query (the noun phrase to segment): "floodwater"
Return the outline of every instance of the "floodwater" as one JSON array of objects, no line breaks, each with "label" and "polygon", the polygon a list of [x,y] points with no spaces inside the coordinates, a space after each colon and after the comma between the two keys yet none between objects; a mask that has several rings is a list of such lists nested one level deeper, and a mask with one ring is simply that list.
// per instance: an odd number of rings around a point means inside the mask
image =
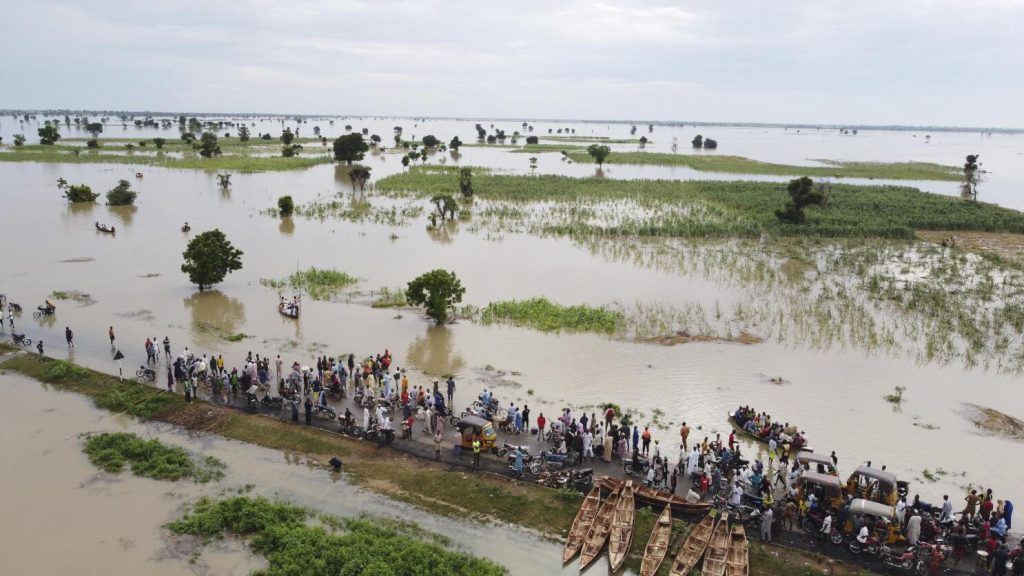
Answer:
[{"label": "floodwater", "polygon": [[[350,485],[323,470],[284,453],[209,435],[194,435],[171,425],[139,422],[95,409],[87,397],[45,388],[39,383],[15,374],[0,375],[6,398],[0,409],[0,446],[6,462],[0,473],[0,573],[9,576],[36,574],[69,574],[92,575],[123,573],[166,575],[197,574],[240,576],[265,566],[265,560],[239,542],[226,541],[201,548],[197,560],[191,561],[193,548],[172,537],[162,526],[178,517],[181,507],[203,495],[214,497],[250,485],[255,494],[288,501],[340,517],[369,515],[412,521],[424,529],[447,536],[459,549],[486,557],[509,568],[510,575],[576,573],[576,565],[561,566],[561,545],[513,527],[438,517]],[[113,477],[95,469],[81,451],[82,432],[129,431],[221,459],[228,465],[222,481],[200,486],[189,481],[165,482],[131,476],[129,471]]]},{"label": "floodwater", "polygon": [[[964,401],[992,407],[1019,417],[1024,398],[1017,376],[953,365],[928,364],[851,349],[816,350],[774,341],[748,346],[718,341],[666,347],[588,335],[548,334],[517,328],[462,323],[434,328],[416,311],[369,308],[364,301],[308,302],[300,322],[276,314],[277,294],[259,284],[259,278],[282,278],[299,268],[331,266],[362,278],[358,291],[400,287],[423,271],[441,267],[456,271],[466,288],[466,303],[482,305],[494,300],[543,296],[561,303],[645,305],[695,303],[711,311],[719,303],[725,311],[748,297],[746,292],[708,277],[611,260],[564,239],[476,231],[470,223],[458,222],[452,235],[427,234],[422,218],[406,226],[342,221],[278,220],[259,213],[287,192],[298,204],[352,190],[346,174],[330,164],[293,172],[233,175],[230,191],[219,190],[214,174],[143,167],[145,179],[134,180],[135,166],[0,163],[0,210],[4,211],[8,243],[0,259],[0,290],[27,309],[16,321],[18,330],[46,341],[47,353],[116,374],[106,334],[112,324],[128,376],[144,361],[143,340],[170,336],[174,348],[224,355],[227,366],[239,365],[248,351],[310,364],[315,355],[366,354],[391,349],[397,366],[410,369],[414,386],[451,372],[457,377],[457,407],[467,405],[489,381],[483,367],[516,372],[496,391],[500,399],[528,403],[534,415],[611,401],[649,415],[658,407],[668,427],[655,435],[671,446],[681,420],[702,428],[694,434],[728,432],[725,413],[745,403],[804,428],[817,451],[836,451],[844,474],[868,459],[911,481],[939,468],[949,473],[934,482],[914,481],[911,490],[932,501],[972,481],[1013,500],[1024,465],[1024,444],[978,434],[960,414]],[[720,140],[719,152],[771,161],[790,162],[816,158],[889,161],[922,160],[956,164],[966,152],[980,152],[991,174],[982,194],[1009,206],[1024,207],[1013,191],[1020,189],[1022,136],[933,133],[929,144],[907,132],[862,132],[855,137],[822,132],[700,127],[701,132]],[[178,230],[186,219],[196,232],[218,227],[243,253],[244,268],[211,291],[198,293],[179,269],[187,237]],[[68,207],[55,188],[59,176],[103,192],[125,177],[141,192],[135,208]],[[456,128],[463,141],[473,141],[472,122],[432,121],[414,128],[410,120],[384,119],[352,123],[389,137],[392,125],[403,124],[407,135],[433,133],[446,140]],[[526,156],[494,149],[465,148],[461,163],[528,170]],[[57,317],[33,321],[28,312],[54,290],[84,292],[89,300],[58,302]],[[667,167],[609,167],[604,171],[622,177],[681,177]],[[652,149],[667,150],[670,134],[678,133],[682,151],[694,129],[655,127]],[[577,133],[628,138],[628,125],[577,124]],[[401,168],[396,155],[367,156],[375,179]],[[543,156],[540,169],[564,173],[585,168]],[[896,410],[882,399],[897,386],[906,387],[902,409]],[[75,330],[77,347],[69,351],[62,342],[65,325]],[[116,238],[94,231],[94,220],[117,226]],[[235,344],[223,338],[236,332],[251,336]]]}]

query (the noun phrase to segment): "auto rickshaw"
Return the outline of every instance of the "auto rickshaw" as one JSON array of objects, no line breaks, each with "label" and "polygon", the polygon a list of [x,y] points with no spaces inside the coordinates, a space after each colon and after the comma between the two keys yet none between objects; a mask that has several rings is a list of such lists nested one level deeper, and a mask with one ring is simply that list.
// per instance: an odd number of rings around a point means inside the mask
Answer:
[{"label": "auto rickshaw", "polygon": [[806,451],[801,451],[797,453],[795,460],[802,470],[805,468],[819,474],[825,474],[834,476],[838,476],[838,472],[832,461],[830,456],[826,456]]},{"label": "auto rickshaw", "polygon": [[883,542],[889,545],[905,541],[905,537],[901,533],[901,526],[896,515],[894,506],[857,498],[850,501],[845,523],[841,530],[847,533],[854,533],[854,518],[860,516],[863,521],[873,523],[873,530]]},{"label": "auto rickshaw", "polygon": [[471,450],[474,436],[479,435],[481,440],[481,451],[496,452],[496,444],[497,436],[491,421],[472,415],[468,415],[459,419],[456,425],[462,440],[461,444],[464,449]]},{"label": "auto rickshaw", "polygon": [[798,500],[807,500],[808,494],[813,494],[821,506],[839,509],[843,506],[844,501],[843,492],[843,485],[837,476],[810,471],[803,471],[796,481],[797,493]]},{"label": "auto rickshaw", "polygon": [[853,498],[859,498],[891,506],[895,506],[899,496],[897,477],[894,473],[861,465],[849,478],[847,482],[847,492]]}]

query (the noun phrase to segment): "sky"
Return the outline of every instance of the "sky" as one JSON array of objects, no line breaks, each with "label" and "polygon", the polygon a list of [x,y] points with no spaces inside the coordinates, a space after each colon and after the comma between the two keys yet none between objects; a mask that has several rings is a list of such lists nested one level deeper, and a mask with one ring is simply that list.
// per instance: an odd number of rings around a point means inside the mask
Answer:
[{"label": "sky", "polygon": [[601,0],[414,0],[0,0],[0,109],[70,109],[568,119],[1024,127],[1024,0],[725,0],[721,1]]}]

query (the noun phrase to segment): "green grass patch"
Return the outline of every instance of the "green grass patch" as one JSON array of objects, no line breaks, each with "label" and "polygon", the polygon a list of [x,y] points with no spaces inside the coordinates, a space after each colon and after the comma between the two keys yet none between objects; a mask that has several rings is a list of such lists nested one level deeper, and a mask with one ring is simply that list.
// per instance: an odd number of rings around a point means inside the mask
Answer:
[{"label": "green grass patch", "polygon": [[[603,144],[635,144],[639,145],[640,142],[638,138],[626,139],[620,139],[598,136],[572,135],[567,136],[563,135],[539,135],[540,140],[560,142],[591,142]],[[649,144],[654,141],[648,141]]]},{"label": "green grass patch", "polygon": [[[955,197],[926,193],[910,187],[836,184],[830,186],[828,206],[806,208],[806,223],[798,225],[780,223],[774,213],[787,202],[786,183],[729,181],[618,180],[553,176],[520,176],[493,174],[474,170],[473,184],[476,197],[496,204],[478,212],[484,217],[489,213],[518,221],[530,216],[525,204],[550,204],[558,215],[527,223],[543,232],[572,235],[617,235],[697,237],[759,237],[763,235],[789,236],[914,238],[914,229],[997,231],[1024,233],[1024,213],[992,204],[967,202]],[[378,180],[376,189],[387,194],[409,194],[425,198],[458,190],[458,175],[454,170],[412,170]],[[601,204],[623,204],[603,219],[597,218]]]},{"label": "green grass patch", "polygon": [[569,306],[554,303],[543,297],[536,297],[525,300],[492,302],[482,309],[480,319],[484,324],[497,323],[505,323],[533,328],[544,331],[556,331],[565,330],[611,334],[621,331],[625,324],[625,316],[620,312],[607,309],[603,307],[593,307],[585,304]]},{"label": "green grass patch", "polygon": [[184,450],[178,447],[168,446],[155,439],[146,440],[132,433],[118,432],[87,435],[83,450],[95,466],[109,473],[119,474],[127,465],[135,475],[161,480],[175,481],[188,477],[192,478],[197,482],[203,483],[223,478],[225,465],[218,459],[208,456],[197,462]]},{"label": "green grass patch", "polygon": [[372,308],[380,308],[403,307],[408,305],[405,290],[403,287],[393,288],[384,287],[379,290],[371,293],[371,295],[374,299],[371,303]]},{"label": "green grass patch", "polygon": [[315,300],[329,300],[339,294],[345,288],[359,282],[358,278],[334,269],[319,269],[314,266],[306,270],[293,273],[285,280],[260,279],[260,284],[279,290],[288,287],[294,290],[301,290]]},{"label": "green grass patch", "polygon": [[[228,172],[257,172],[302,169],[335,161],[329,154],[307,154],[289,158],[270,154],[280,147],[279,143],[273,147],[263,146],[227,147],[220,157],[204,158],[188,149],[177,149],[169,144],[162,150],[149,147],[126,153],[118,149],[87,149],[79,147],[58,145],[48,146],[25,146],[6,149],[0,156],[0,161],[84,164],[123,164],[181,169]],[[218,143],[224,148],[223,139]]]},{"label": "green grass patch", "polygon": [[[622,164],[683,166],[702,171],[728,173],[764,175],[784,175],[835,178],[852,177],[876,179],[956,181],[962,179],[962,173],[957,167],[921,162],[878,163],[874,162],[851,162],[828,160],[818,160],[829,165],[811,167],[787,165],[763,162],[743,157],[723,155],[694,155],[632,151],[628,152],[614,151],[605,159],[605,164]],[[594,159],[586,152],[572,152],[568,155],[574,162],[593,163]]]},{"label": "green grass patch", "polygon": [[[252,550],[267,557],[270,566],[263,574],[300,576],[330,574],[445,576],[452,575],[488,576],[505,574],[506,570],[493,562],[446,548],[438,543],[445,541],[442,536],[426,540],[424,532],[396,522],[316,516],[305,509],[289,504],[244,496],[237,496],[219,500],[201,499],[178,520],[167,525],[172,532],[214,539],[229,534],[247,537]],[[315,518],[323,525],[308,526],[306,521]]]}]

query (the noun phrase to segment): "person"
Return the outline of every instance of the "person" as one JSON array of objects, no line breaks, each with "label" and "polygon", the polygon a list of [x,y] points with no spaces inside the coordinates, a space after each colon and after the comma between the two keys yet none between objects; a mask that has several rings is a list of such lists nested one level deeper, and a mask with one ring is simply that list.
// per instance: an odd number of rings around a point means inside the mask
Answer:
[{"label": "person", "polygon": [[170,340],[167,335],[163,340],[163,344],[165,355],[165,357],[169,359],[171,355]]},{"label": "person", "polygon": [[546,420],[542,411],[537,418],[538,434],[538,440],[544,441],[544,439]]},{"label": "person", "polygon": [[473,466],[478,467],[480,462],[481,442],[478,436],[474,436],[472,443],[473,457]]},{"label": "person", "polygon": [[518,445],[514,450],[513,455],[514,459],[514,463],[513,470],[518,474],[523,474],[523,454]]},{"label": "person", "polygon": [[530,431],[530,427],[529,420],[530,410],[525,403],[521,412],[522,420],[522,429],[528,432]]},{"label": "person", "polygon": [[614,419],[615,413],[615,409],[609,405],[605,412],[605,428],[608,429],[612,426],[612,423]]},{"label": "person", "polygon": [[952,504],[949,500],[949,496],[944,494],[943,499],[942,511],[939,520],[940,524],[947,522],[952,521],[953,517]]},{"label": "person", "polygon": [[44,353],[43,341],[41,339],[37,344],[37,348],[39,355],[43,355]]},{"label": "person", "polygon": [[674,495],[676,491],[678,479],[678,467],[673,467],[670,474],[670,492]]},{"label": "person", "polygon": [[652,465],[648,469],[644,485],[647,486],[654,486],[655,479],[656,473],[655,471],[656,467]]},{"label": "person", "polygon": [[604,436],[603,443],[603,450],[601,456],[603,461],[607,463],[611,462],[614,438],[614,434],[609,433]]},{"label": "person", "polygon": [[311,426],[312,420],[312,411],[313,403],[311,397],[307,396],[304,403],[305,407],[305,421],[307,426]]},{"label": "person", "polygon": [[111,347],[113,347],[115,343],[115,334],[112,326],[110,326],[108,330],[108,336],[110,341]]},{"label": "person", "polygon": [[593,435],[589,430],[584,433],[582,440],[583,440],[583,451],[581,461],[582,464],[588,457],[592,463],[594,459],[593,442]]},{"label": "person", "polygon": [[66,327],[65,332],[66,341],[69,348],[74,348],[73,337],[73,333],[69,327]]},{"label": "person", "polygon": [[171,365],[168,365],[167,370],[167,389],[169,392],[173,392],[174,380],[173,369]]},{"label": "person", "polygon": [[797,515],[797,506],[793,500],[788,500],[783,507],[782,526],[786,529],[793,531]]},{"label": "person", "polygon": [[992,532],[996,534],[1001,540],[1005,542],[1006,537],[1007,529],[1005,518],[999,517],[996,521],[994,526],[991,527]]},{"label": "person", "polygon": [[680,429],[681,445],[684,452],[688,451],[688,436],[690,432],[690,429],[685,421],[683,421]]},{"label": "person", "polygon": [[217,361],[216,360],[217,370],[219,374],[223,374],[224,372],[224,361],[221,355],[218,354]]},{"label": "person", "polygon": [[648,427],[646,426],[641,436],[642,440],[642,454],[648,457],[651,440],[651,434]]},{"label": "person", "polygon": [[1008,530],[1012,528],[1012,522],[1013,504],[1010,500],[1005,500],[1004,503],[1003,517],[1005,518]]},{"label": "person", "polygon": [[976,507],[979,501],[979,498],[977,494],[977,490],[971,490],[969,494],[965,497],[966,505],[962,512],[963,515],[972,519],[976,512]]},{"label": "person", "polygon": [[190,378],[186,378],[183,383],[183,387],[185,396],[185,400],[187,404],[192,402],[191,396],[192,388],[192,383]]},{"label": "person", "polygon": [[920,538],[922,518],[915,510],[913,514],[907,523],[907,541],[910,546],[915,546]]},{"label": "person", "polygon": [[385,416],[382,427],[385,443],[389,445],[393,442],[393,427],[392,422],[390,416]]},{"label": "person", "polygon": [[435,461],[440,461],[441,445],[442,445],[443,437],[440,427],[436,432],[433,439],[435,446]]},{"label": "person", "polygon": [[632,448],[633,452],[637,452],[639,445],[639,439],[640,437],[638,427],[634,424],[632,434]]},{"label": "person", "polygon": [[833,521],[832,517],[831,510],[828,510],[822,523],[822,526],[819,534],[823,540],[829,540],[831,534]]},{"label": "person", "polygon": [[772,466],[774,461],[777,457],[777,448],[778,446],[775,437],[770,437],[768,444],[768,464],[769,470]]},{"label": "person", "polygon": [[1006,566],[1009,556],[1009,550],[1006,544],[1001,544],[992,557],[992,576],[1004,576],[1007,572]]},{"label": "person", "polygon": [[447,393],[447,398],[449,406],[453,405],[453,398],[456,386],[453,376],[449,375],[446,381]]},{"label": "person", "polygon": [[772,534],[771,532],[774,515],[772,507],[767,507],[762,517],[761,526],[761,537],[766,542],[771,542]]}]

